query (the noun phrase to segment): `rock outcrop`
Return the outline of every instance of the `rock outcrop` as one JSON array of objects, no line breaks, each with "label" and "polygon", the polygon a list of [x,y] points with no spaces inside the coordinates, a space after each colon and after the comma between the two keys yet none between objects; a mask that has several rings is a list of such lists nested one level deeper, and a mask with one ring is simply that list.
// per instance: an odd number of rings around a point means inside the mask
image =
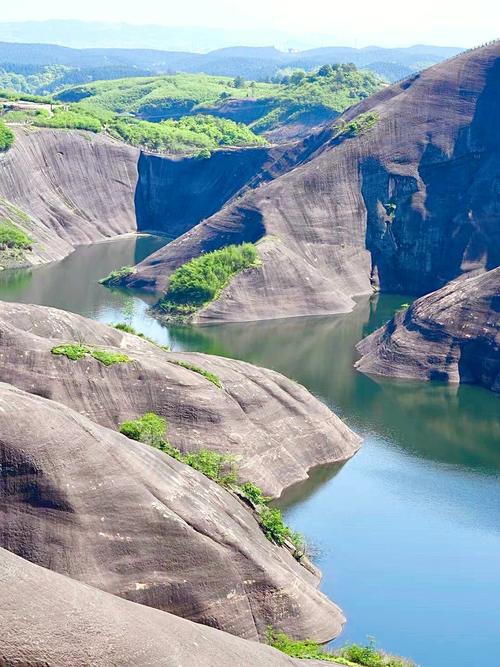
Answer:
[{"label": "rock outcrop", "polygon": [[0,158],[0,215],[12,220],[34,239],[33,251],[25,254],[25,261],[35,264],[63,258],[77,246],[136,230],[134,199],[137,177],[138,150],[102,135],[79,131],[24,128],[18,126],[13,147]]},{"label": "rock outcrop", "polygon": [[392,320],[359,343],[357,348],[363,357],[354,365],[361,372],[405,378],[446,381],[452,383],[474,383],[500,393],[500,268],[482,274],[452,281],[443,288],[417,300],[405,311],[397,313]]},{"label": "rock outcrop", "polygon": [[297,562],[285,548],[274,545],[265,536],[250,509],[234,496],[200,473],[157,450],[98,425],[60,403],[29,394],[6,384],[0,384],[0,477],[1,546],[37,564],[119,596],[254,640],[263,639],[269,625],[299,637],[312,637],[322,642],[339,634],[344,619],[341,611],[316,588],[319,578]]},{"label": "rock outcrop", "polygon": [[[265,239],[259,249],[262,266],[240,274],[215,302],[198,314],[198,322],[258,319],[348,311],[355,305],[352,297],[375,289],[424,295],[465,273],[492,269],[500,263],[499,221],[500,153],[500,94],[500,42],[462,54],[382,91],[345,112],[330,129],[313,138],[314,150],[302,151],[296,147],[278,159],[285,169],[269,170],[239,197],[232,199],[219,211],[139,265],[138,272],[126,282],[164,291],[170,274],[178,266],[201,253],[232,242],[255,241],[256,231]],[[366,123],[366,113],[372,114],[373,123]]]},{"label": "rock outcrop", "polygon": [[[73,314],[40,306],[0,302],[0,381],[8,382],[26,391],[59,401],[105,426],[115,428],[125,420],[134,419],[148,411],[156,412],[168,420],[170,441],[182,451],[194,451],[204,448],[235,455],[242,479],[250,479],[263,488],[268,495],[279,496],[284,488],[306,478],[310,468],[322,464],[343,461],[351,457],[360,446],[360,439],[335,415],[301,386],[278,373],[235,360],[197,353],[169,353],[144,340]],[[53,346],[74,341],[127,353],[132,361],[107,367],[90,357],[76,361],[50,353]],[[179,362],[188,362],[217,376],[223,385],[222,390],[199,373],[180,366]]]},{"label": "rock outcrop", "polygon": [[258,665],[264,667],[309,667],[317,662],[295,660],[267,646],[238,638],[227,633],[191,622],[161,611],[129,602],[33,564],[4,549],[0,549],[0,584],[2,591],[2,635],[0,641],[0,664],[4,667],[36,667],[43,666],[74,667],[78,665],[90,665],[96,667],[172,667],[183,665],[187,667],[226,667]]}]

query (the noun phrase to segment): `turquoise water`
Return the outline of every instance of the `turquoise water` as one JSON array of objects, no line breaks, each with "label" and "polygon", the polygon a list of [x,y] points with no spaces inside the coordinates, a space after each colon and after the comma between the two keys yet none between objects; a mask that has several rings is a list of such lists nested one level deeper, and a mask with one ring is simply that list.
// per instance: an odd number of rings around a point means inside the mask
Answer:
[{"label": "turquoise water", "polygon": [[499,398],[481,388],[373,379],[353,371],[352,363],[357,358],[354,346],[362,337],[387,320],[408,297],[388,295],[361,300],[354,313],[341,316],[213,326],[195,329],[163,327],[146,314],[151,297],[103,288],[96,281],[112,269],[135,263],[164,243],[158,238],[127,238],[80,249],[62,262],[30,271],[0,273],[0,298],[56,306],[106,322],[128,321],[138,329],[177,349],[192,349],[236,357],[280,371],[302,383],[366,439],[360,452],[344,466],[316,469],[307,482],[290,490],[280,501],[289,523],[306,535],[324,575],[322,589],[343,608],[349,620],[338,644],[375,637],[379,646],[412,658],[424,667],[471,667],[500,664],[500,443]]}]

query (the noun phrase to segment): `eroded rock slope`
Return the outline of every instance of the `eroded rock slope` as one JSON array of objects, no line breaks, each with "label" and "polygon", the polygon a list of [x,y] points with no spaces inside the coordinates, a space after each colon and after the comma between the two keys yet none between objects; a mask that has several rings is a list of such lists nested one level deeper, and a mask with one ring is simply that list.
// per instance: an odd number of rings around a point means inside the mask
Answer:
[{"label": "eroded rock slope", "polygon": [[[255,239],[257,229],[265,239],[259,246],[262,266],[239,274],[218,300],[199,313],[198,321],[246,320],[349,311],[354,305],[353,296],[377,290],[424,294],[467,272],[489,270],[500,263],[499,223],[500,151],[500,42],[462,54],[384,90],[346,112],[328,132],[322,132],[320,145],[305,153],[298,151],[284,173],[277,169],[271,182],[257,179],[259,186],[230,201],[218,212],[140,264],[138,272],[126,282],[164,291],[171,271],[194,256],[229,243]],[[366,125],[366,113],[371,113],[376,122]],[[348,124],[355,120],[358,131]]]},{"label": "eroded rock slope", "polygon": [[[343,461],[351,457],[360,446],[360,439],[335,415],[303,387],[278,373],[235,360],[197,353],[169,353],[144,340],[73,314],[40,306],[0,302],[0,381],[9,382],[20,388],[61,402],[105,426],[114,428],[127,419],[134,419],[150,410],[168,418],[170,442],[185,452],[207,448],[237,456],[241,478],[256,481],[269,495],[279,496],[284,488],[307,477],[309,469],[320,464]],[[55,344],[78,342],[127,353],[132,361],[107,367],[90,357],[76,361],[50,353]],[[190,363],[217,376],[223,384],[221,389],[198,373],[178,365],[179,362]]]},{"label": "eroded rock slope", "polygon": [[285,548],[276,546],[265,537],[252,512],[236,497],[200,473],[153,448],[98,425],[65,406],[4,384],[0,386],[0,447],[2,483],[0,487],[1,546],[30,561],[119,596],[252,639],[263,639],[269,624],[297,636],[326,640],[339,634],[344,618],[339,609],[315,588],[319,579],[296,561]]},{"label": "eroded rock slope", "polygon": [[475,383],[500,393],[500,268],[486,273],[453,281],[441,289],[419,299],[403,312],[399,312],[385,325],[360,342],[357,347],[362,356],[355,365],[358,370],[367,373],[425,380],[442,380],[454,383]]},{"label": "eroded rock slope", "polygon": [[15,128],[15,141],[13,147],[0,157],[0,216],[11,219],[32,237],[34,243],[32,252],[25,253],[25,261],[33,264],[60,259],[70,253],[75,246],[94,242],[104,238],[135,231],[136,227],[134,204],[134,196],[137,179],[138,150],[102,135],[79,131],[24,128]]},{"label": "eroded rock slope", "polygon": [[295,660],[265,645],[241,639],[218,630],[191,622],[152,608],[132,603],[31,563],[4,549],[0,549],[0,583],[2,591],[2,628],[0,664],[4,667],[35,667],[44,666],[73,667],[77,665],[91,665],[95,667],[195,667],[227,667],[242,666],[283,667],[316,665],[316,662]]}]

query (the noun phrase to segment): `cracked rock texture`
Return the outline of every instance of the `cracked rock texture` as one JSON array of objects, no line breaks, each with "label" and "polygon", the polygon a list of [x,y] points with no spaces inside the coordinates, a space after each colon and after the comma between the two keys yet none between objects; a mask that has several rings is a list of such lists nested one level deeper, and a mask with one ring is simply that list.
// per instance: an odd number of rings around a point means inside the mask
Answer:
[{"label": "cracked rock texture", "polygon": [[[60,259],[67,255],[77,246],[136,230],[134,195],[137,179],[137,164],[139,153],[137,149],[99,134],[81,131],[23,128],[15,128],[15,141],[13,147],[0,157],[0,211],[22,227],[34,240],[33,252],[24,254],[26,262],[36,264]],[[23,217],[19,221],[19,210]]]},{"label": "cracked rock texture", "polygon": [[[435,290],[464,273],[490,270],[500,263],[499,221],[500,217],[500,42],[462,54],[386,89],[348,110],[332,127],[277,158],[277,168],[268,168],[239,196],[230,200],[217,212],[137,266],[139,271],[124,282],[165,291],[170,273],[179,265],[201,253],[230,243],[266,237],[259,249],[263,266],[239,274],[218,300],[199,313],[198,322],[263,319],[310,314],[345,312],[354,308],[353,296],[376,289],[420,295]],[[336,136],[334,127],[370,110],[380,118],[374,126],[356,136]],[[175,199],[178,188],[173,185],[170,194]]]},{"label": "cracked rock texture", "polygon": [[281,667],[323,665],[317,662],[295,660],[265,645],[241,639],[221,631],[185,620],[174,615],[127,601],[31,563],[4,549],[0,549],[0,584],[2,591],[2,627],[0,664],[4,667],[73,667],[87,665],[95,667],[198,667],[233,667],[238,664],[244,667]]},{"label": "cracked rock texture", "polygon": [[252,640],[263,639],[269,624],[297,637],[311,637],[322,642],[339,634],[344,618],[341,611],[316,588],[319,579],[296,561],[287,550],[268,541],[250,509],[229,492],[196,471],[157,450],[98,425],[64,405],[25,392],[6,384],[0,384],[0,435],[1,479],[0,492],[1,546],[34,563],[129,600],[166,611]]},{"label": "cracked rock texture", "polygon": [[452,281],[444,287],[415,301],[407,310],[398,313],[385,325],[360,342],[357,347],[362,356],[355,366],[361,372],[405,378],[414,378],[424,380],[443,380],[452,383],[474,383],[500,393],[500,268],[482,274]]},{"label": "cracked rock texture", "polygon": [[[183,451],[192,451],[206,448],[236,456],[242,479],[250,479],[263,488],[266,494],[278,497],[287,486],[307,478],[309,469],[321,464],[345,461],[359,449],[360,439],[338,417],[300,385],[278,373],[235,360],[197,353],[169,353],[144,340],[73,314],[41,306],[0,302],[0,381],[8,382],[26,391],[59,401],[107,427],[115,428],[125,420],[134,419],[150,410],[168,418],[170,442]],[[132,361],[107,367],[89,356],[76,362],[50,352],[55,345],[74,341],[125,352]],[[189,362],[218,376],[223,384],[222,390],[200,374],[177,365],[179,361]]]}]

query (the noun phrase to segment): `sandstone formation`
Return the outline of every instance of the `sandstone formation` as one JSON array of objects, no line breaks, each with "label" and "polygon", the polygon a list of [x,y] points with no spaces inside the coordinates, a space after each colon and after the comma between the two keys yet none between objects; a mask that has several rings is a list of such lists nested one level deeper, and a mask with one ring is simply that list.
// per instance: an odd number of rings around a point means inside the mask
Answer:
[{"label": "sandstone formation", "polygon": [[250,509],[230,493],[195,470],[157,450],[98,425],[60,403],[26,393],[7,384],[0,384],[0,441],[1,459],[0,514],[2,527],[0,546],[30,561],[119,596],[254,640],[263,639],[269,625],[299,637],[312,637],[322,642],[339,634],[344,619],[341,611],[316,588],[319,578],[297,562],[285,548],[276,546],[266,538]]},{"label": "sandstone formation", "polygon": [[295,660],[265,645],[244,640],[223,632],[185,620],[168,613],[129,602],[33,564],[5,550],[0,548],[0,584],[2,591],[2,635],[0,641],[0,666],[5,667],[35,667],[46,666],[71,667],[87,665],[94,667],[196,667],[234,667],[234,665],[272,667],[311,666],[319,663]]},{"label": "sandstone formation", "polygon": [[26,261],[33,264],[60,259],[70,253],[75,246],[94,242],[104,238],[135,231],[134,193],[137,181],[137,162],[139,153],[137,149],[101,135],[80,131],[22,128],[15,128],[16,137],[13,147],[0,157],[0,217],[11,219],[34,239],[33,251],[25,256]]},{"label": "sandstone formation", "polygon": [[[258,483],[268,495],[279,496],[284,488],[307,477],[309,469],[320,464],[344,461],[352,456],[360,445],[360,439],[335,415],[301,386],[278,373],[235,360],[197,353],[169,353],[144,340],[73,314],[40,306],[0,302],[0,381],[8,382],[26,391],[59,401],[105,426],[115,428],[125,420],[134,419],[150,410],[168,418],[170,442],[183,451],[192,451],[207,448],[237,456],[241,477]],[[76,361],[50,353],[54,345],[77,341],[111,350],[116,349],[129,355],[132,361],[107,367],[90,357]],[[178,365],[178,361],[191,363],[218,376],[223,384],[222,390],[198,373]]]},{"label": "sandstone formation", "polygon": [[[500,264],[499,218],[500,148],[500,95],[500,42],[462,54],[382,91],[345,112],[330,129],[280,155],[278,169],[268,168],[219,211],[140,264],[137,273],[124,282],[164,291],[171,271],[194,256],[229,243],[265,238],[259,248],[263,266],[241,273],[214,303],[197,315],[200,322],[259,319],[348,311],[355,305],[352,297],[375,289],[421,294],[435,290],[464,273],[487,270]],[[363,127],[363,114],[370,112],[376,120],[372,126]],[[172,177],[171,197],[175,199],[180,187]],[[358,122],[358,131],[348,124]]]},{"label": "sandstone formation", "polygon": [[452,383],[475,383],[500,393],[500,268],[485,273],[452,281],[444,287],[416,301],[404,311],[396,314],[392,320],[359,343],[357,348],[362,355],[355,365],[361,372],[425,380],[440,380]]}]

